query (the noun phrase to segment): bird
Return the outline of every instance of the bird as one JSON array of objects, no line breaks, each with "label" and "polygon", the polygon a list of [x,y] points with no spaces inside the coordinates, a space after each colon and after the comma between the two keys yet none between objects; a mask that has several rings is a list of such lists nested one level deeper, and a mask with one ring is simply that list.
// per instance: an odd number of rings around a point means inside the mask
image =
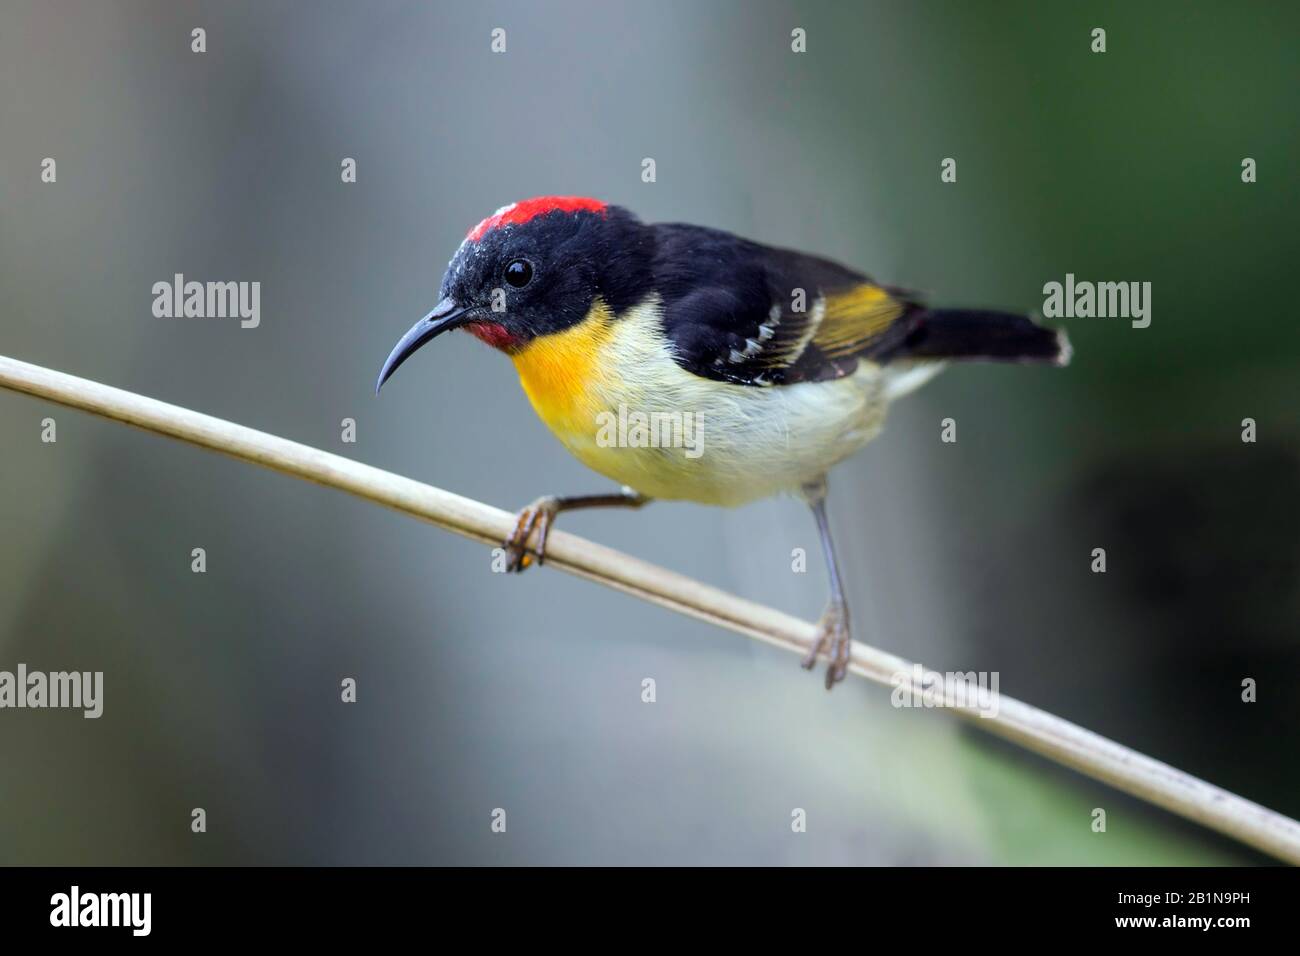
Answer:
[{"label": "bird", "polygon": [[802,499],[812,509],[827,570],[830,597],[802,666],[812,670],[824,654],[826,689],[845,678],[851,655],[850,615],[826,506],[828,472],[880,433],[889,404],[920,386],[952,361],[982,360],[1066,365],[1072,350],[1063,330],[1046,328],[1022,314],[984,309],[931,308],[917,295],[816,255],[761,244],[719,229],[680,223],[645,223],[625,207],[579,196],[541,196],[506,205],[471,228],[448,263],[435,307],[401,336],[380,369],[375,393],[418,349],[445,332],[460,328],[509,357],[535,413],[578,461],[620,485],[618,492],[539,498],[521,510],[504,548],[509,572],[544,563],[547,536],[560,512],[599,507],[641,508],[653,500],[680,500],[731,507],[783,493]]}]

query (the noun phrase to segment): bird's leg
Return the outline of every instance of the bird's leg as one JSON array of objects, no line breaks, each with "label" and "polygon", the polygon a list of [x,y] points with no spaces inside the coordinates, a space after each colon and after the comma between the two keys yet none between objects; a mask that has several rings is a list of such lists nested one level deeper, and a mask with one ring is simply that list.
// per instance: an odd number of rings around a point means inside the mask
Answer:
[{"label": "bird's leg", "polygon": [[[599,495],[573,496],[545,496],[536,500],[519,512],[514,531],[503,545],[508,555],[507,571],[521,572],[535,562],[540,566],[543,562],[547,539],[555,517],[562,511],[599,507],[616,507],[639,508],[652,500],[625,486],[619,493]],[[530,548],[529,541],[536,530],[537,542]]]},{"label": "bird's leg", "polygon": [[804,669],[813,669],[820,653],[825,649],[830,657],[825,676],[825,686],[829,690],[846,675],[851,653],[851,638],[848,607],[843,594],[837,562],[825,508],[826,483],[823,479],[802,489],[814,513],[828,570],[830,589],[830,600],[818,624],[820,633],[802,662]]}]

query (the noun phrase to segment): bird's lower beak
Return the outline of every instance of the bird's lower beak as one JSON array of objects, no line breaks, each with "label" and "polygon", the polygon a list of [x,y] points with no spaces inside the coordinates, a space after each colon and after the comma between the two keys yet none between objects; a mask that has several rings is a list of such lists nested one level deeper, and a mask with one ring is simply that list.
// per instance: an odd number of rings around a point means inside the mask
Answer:
[{"label": "bird's lower beak", "polygon": [[392,350],[380,371],[376,386],[376,393],[401,364],[427,342],[444,332],[464,324],[470,317],[471,309],[460,304],[449,297],[444,299],[430,312],[405,333]]}]

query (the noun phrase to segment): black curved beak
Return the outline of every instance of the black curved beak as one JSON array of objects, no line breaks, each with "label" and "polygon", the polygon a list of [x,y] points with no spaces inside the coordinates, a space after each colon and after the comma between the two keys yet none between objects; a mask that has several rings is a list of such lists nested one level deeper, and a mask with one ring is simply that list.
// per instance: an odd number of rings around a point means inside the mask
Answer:
[{"label": "black curved beak", "polygon": [[464,307],[448,296],[439,302],[437,306],[405,333],[392,350],[380,371],[376,385],[376,393],[401,364],[427,342],[444,332],[464,324],[470,316],[472,308]]}]

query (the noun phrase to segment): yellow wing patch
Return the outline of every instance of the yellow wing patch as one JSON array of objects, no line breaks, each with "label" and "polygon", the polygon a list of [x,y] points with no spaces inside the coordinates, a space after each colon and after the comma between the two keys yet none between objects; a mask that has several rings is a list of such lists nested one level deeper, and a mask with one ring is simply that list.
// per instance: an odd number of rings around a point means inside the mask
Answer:
[{"label": "yellow wing patch", "polygon": [[826,296],[824,315],[812,338],[812,343],[830,358],[850,356],[860,352],[882,333],[903,314],[904,305],[890,296],[883,288],[869,283],[864,283],[841,293]]}]

